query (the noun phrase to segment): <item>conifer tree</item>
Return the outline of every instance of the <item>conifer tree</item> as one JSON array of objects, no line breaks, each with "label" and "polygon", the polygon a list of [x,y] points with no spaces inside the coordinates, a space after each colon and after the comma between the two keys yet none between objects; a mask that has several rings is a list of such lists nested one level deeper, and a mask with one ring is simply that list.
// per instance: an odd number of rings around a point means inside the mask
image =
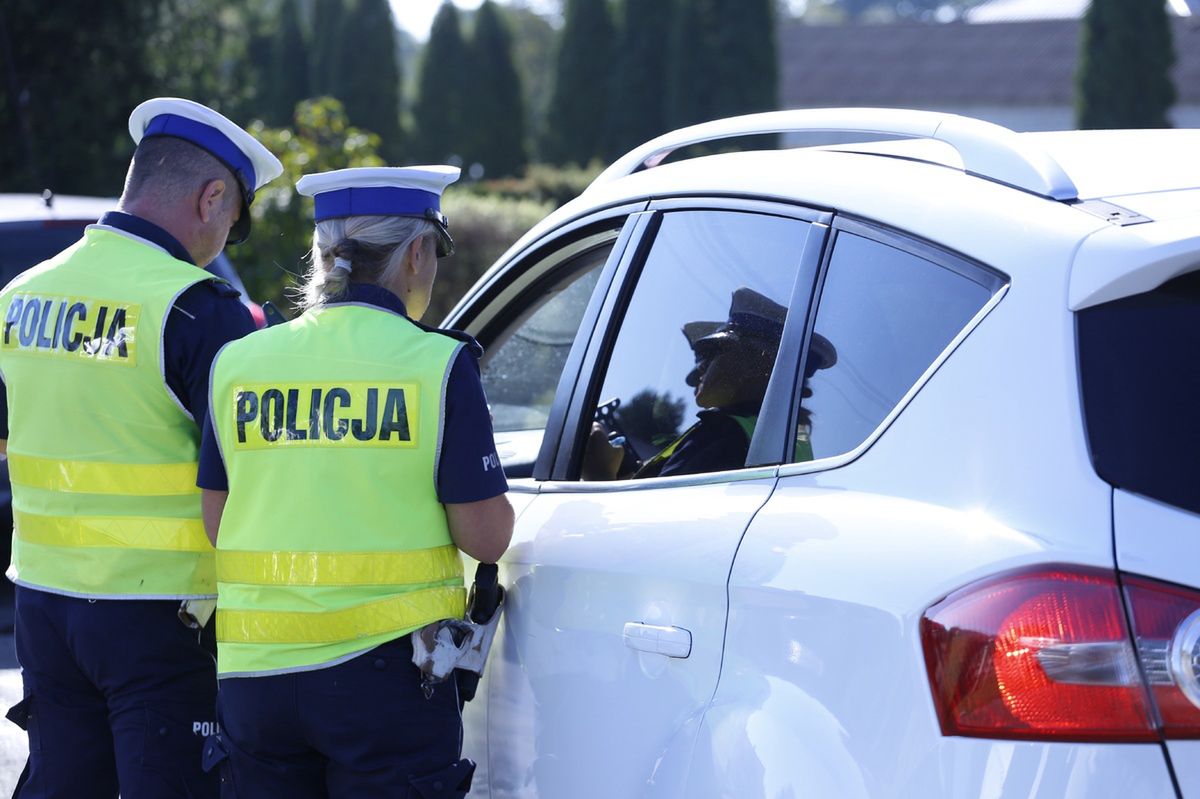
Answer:
[{"label": "conifer tree", "polygon": [[396,26],[387,0],[356,0],[345,8],[343,23],[340,27],[339,59],[333,93],[342,103],[351,125],[380,135],[380,152],[387,160],[397,160],[400,153],[400,114],[401,80],[396,44]]},{"label": "conifer tree", "polygon": [[114,0],[103,5],[103,13],[86,0],[63,0],[51,4],[39,0],[5,0],[0,5],[0,105],[0,191],[39,192],[48,188],[57,193],[118,195],[133,146],[127,132],[127,116],[136,105],[154,93],[154,79],[146,42],[156,29],[158,8],[138,0]]},{"label": "conifer tree", "polygon": [[614,33],[607,0],[566,0],[563,29],[556,60],[555,83],[551,98],[546,126],[546,137],[543,147],[543,157],[553,163],[563,164],[574,163],[582,165],[604,154]]},{"label": "conifer tree", "polygon": [[525,143],[525,110],[521,84],[514,64],[511,35],[493,0],[485,0],[476,14],[474,35],[471,42],[473,73],[467,116],[473,146],[467,156],[470,161],[481,163],[490,177],[518,175],[527,162]]},{"label": "conifer tree", "polygon": [[310,83],[313,96],[334,95],[336,90],[337,73],[340,62],[341,28],[344,20],[342,0],[314,0],[313,11],[313,25],[311,38]]},{"label": "conifer tree", "polygon": [[615,60],[610,107],[607,156],[612,159],[641,143],[669,130],[671,125],[668,109],[667,77],[669,70],[669,49],[663,45],[670,39],[675,3],[671,0],[621,0],[618,9]]},{"label": "conifer tree", "polygon": [[271,41],[267,84],[264,90],[265,97],[261,112],[268,124],[278,126],[290,126],[296,104],[310,96],[308,51],[301,27],[299,0],[284,0],[279,9],[279,23],[274,37]]},{"label": "conifer tree", "polygon": [[1084,19],[1079,67],[1076,76],[1076,114],[1078,127],[1086,129],[1166,127],[1170,125],[1167,114],[1177,96],[1170,74],[1175,56],[1165,3],[1152,0],[1093,0]]},{"label": "conifer tree", "polygon": [[475,119],[466,113],[465,102],[472,73],[470,54],[463,38],[459,12],[451,2],[443,2],[434,19],[429,40],[422,53],[416,98],[413,106],[414,128],[411,153],[417,160],[435,163],[467,158],[472,143],[467,124]]},{"label": "conifer tree", "polygon": [[674,18],[674,22],[669,39],[668,102],[668,122],[670,128],[677,128],[712,119],[711,91],[715,78],[710,56],[715,46],[712,35],[713,26],[711,0],[680,0]]},{"label": "conifer tree", "polygon": [[716,118],[776,109],[778,101],[778,67],[774,0],[710,0],[712,9],[710,39],[713,49],[709,56],[709,63],[715,67],[712,73],[712,113]]},{"label": "conifer tree", "polygon": [[777,108],[778,64],[774,0],[682,0],[677,11],[671,39],[670,99],[671,127],[678,127],[719,118]]}]

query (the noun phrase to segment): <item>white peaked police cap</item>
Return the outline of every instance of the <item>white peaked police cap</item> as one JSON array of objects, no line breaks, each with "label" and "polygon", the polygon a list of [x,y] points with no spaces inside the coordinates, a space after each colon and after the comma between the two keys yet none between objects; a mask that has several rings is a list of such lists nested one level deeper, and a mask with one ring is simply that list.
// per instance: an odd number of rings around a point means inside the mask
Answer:
[{"label": "white peaked police cap", "polygon": [[454,245],[449,233],[448,221],[441,211],[440,201],[443,190],[460,177],[460,168],[444,165],[425,165],[402,167],[360,167],[306,175],[297,182],[297,190],[303,195],[313,197],[315,222],[330,219],[373,215],[425,218],[436,226],[439,239],[438,256],[444,257],[452,253]]},{"label": "white peaked police cap", "polygon": [[230,243],[242,242],[249,233],[250,223],[249,208],[258,189],[283,174],[283,165],[269,150],[246,131],[219,113],[203,105],[187,99],[164,97],[147,100],[136,107],[129,118],[129,130],[135,144],[140,144],[144,138],[171,137],[185,140],[207,151],[228,168],[238,181],[243,202],[242,213],[230,236]]}]

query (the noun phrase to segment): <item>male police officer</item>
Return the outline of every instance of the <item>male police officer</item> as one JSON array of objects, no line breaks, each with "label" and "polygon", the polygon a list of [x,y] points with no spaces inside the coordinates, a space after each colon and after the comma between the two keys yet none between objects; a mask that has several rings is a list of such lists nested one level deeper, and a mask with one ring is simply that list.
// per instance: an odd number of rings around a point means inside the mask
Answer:
[{"label": "male police officer", "polygon": [[187,100],[160,98],[138,105],[129,119],[136,148],[118,208],[87,229],[82,241],[16,279],[0,293],[0,365],[8,394],[0,419],[13,487],[14,543],[9,577],[16,583],[16,646],[23,673],[25,698],[8,716],[29,731],[30,758],[18,789],[18,796],[123,799],[215,796],[219,787],[200,768],[202,742],[215,723],[214,661],[184,622],[180,603],[215,596],[214,556],[202,527],[196,476],[200,421],[206,416],[210,362],[221,345],[254,329],[233,288],[204,270],[230,240],[243,241],[250,228],[249,206],[257,189],[283,172],[281,163],[260,144],[221,114]]}]

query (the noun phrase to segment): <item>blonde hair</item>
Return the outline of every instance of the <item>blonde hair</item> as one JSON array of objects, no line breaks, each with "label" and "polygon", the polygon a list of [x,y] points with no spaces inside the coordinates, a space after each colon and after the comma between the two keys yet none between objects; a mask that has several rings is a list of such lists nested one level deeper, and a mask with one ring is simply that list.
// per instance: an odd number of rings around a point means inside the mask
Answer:
[{"label": "blonde hair", "polygon": [[314,231],[310,267],[298,292],[297,304],[302,311],[315,308],[345,295],[351,281],[379,285],[389,285],[403,264],[405,252],[411,243],[426,235],[434,235],[436,230],[432,223],[422,218],[394,216],[356,216],[318,222]]}]

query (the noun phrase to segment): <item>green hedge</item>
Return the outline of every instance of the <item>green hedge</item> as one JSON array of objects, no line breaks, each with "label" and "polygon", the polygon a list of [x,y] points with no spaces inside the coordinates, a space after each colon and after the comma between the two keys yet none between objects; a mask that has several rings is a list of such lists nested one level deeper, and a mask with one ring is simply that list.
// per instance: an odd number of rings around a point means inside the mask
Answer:
[{"label": "green hedge", "polygon": [[596,161],[585,167],[570,166],[561,167],[545,164],[533,164],[528,167],[522,177],[483,181],[474,185],[471,190],[480,194],[488,194],[511,198],[530,199],[540,202],[552,203],[556,208],[578,196],[602,171],[603,165]]},{"label": "green hedge", "polygon": [[451,188],[443,198],[443,210],[447,215],[456,246],[455,255],[439,262],[439,270],[432,303],[424,319],[425,323],[437,324],[475,282],[517,239],[554,209],[553,204],[524,199],[477,195]]}]

